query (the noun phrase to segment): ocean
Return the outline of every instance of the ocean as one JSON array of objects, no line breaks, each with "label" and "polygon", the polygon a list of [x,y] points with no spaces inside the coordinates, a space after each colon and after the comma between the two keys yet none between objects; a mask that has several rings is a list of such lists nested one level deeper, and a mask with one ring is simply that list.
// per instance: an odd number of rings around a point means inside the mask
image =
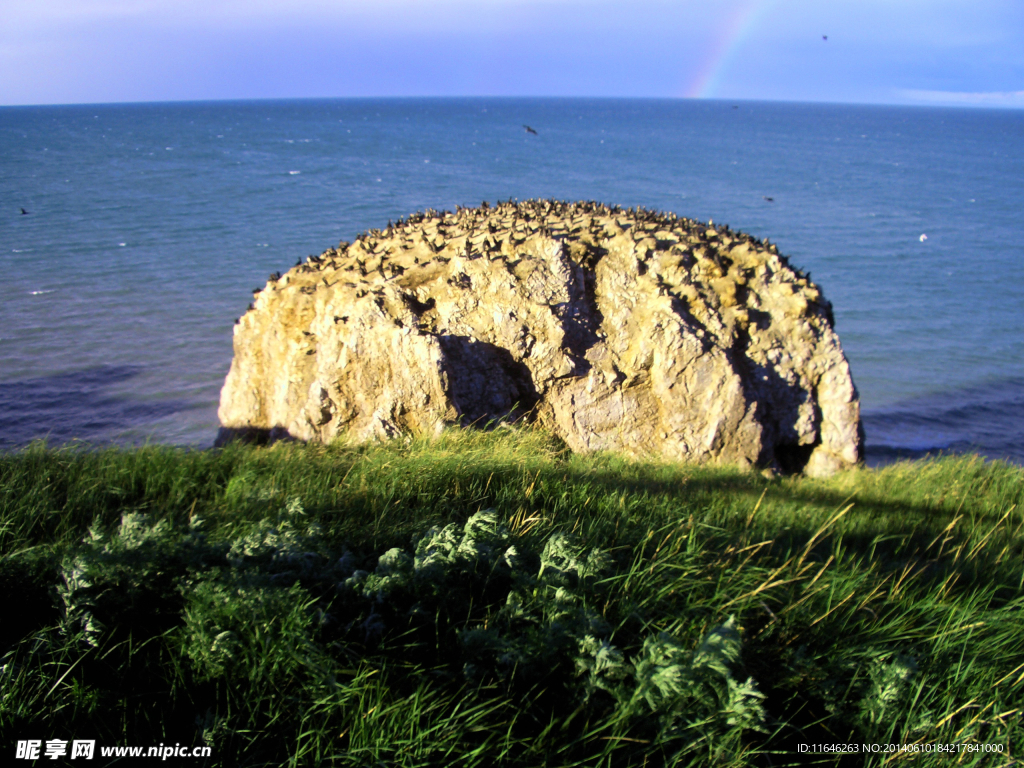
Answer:
[{"label": "ocean", "polygon": [[0,108],[0,451],[15,449],[35,439],[129,445],[150,442],[208,447],[216,436],[218,394],[230,364],[233,324],[270,273],[415,211],[539,197],[640,206],[716,222],[769,240],[819,284],[835,308],[836,326],[862,399],[869,465],[940,452],[972,451],[1024,464],[1024,111],[684,100],[439,98],[310,100],[19,107]]}]

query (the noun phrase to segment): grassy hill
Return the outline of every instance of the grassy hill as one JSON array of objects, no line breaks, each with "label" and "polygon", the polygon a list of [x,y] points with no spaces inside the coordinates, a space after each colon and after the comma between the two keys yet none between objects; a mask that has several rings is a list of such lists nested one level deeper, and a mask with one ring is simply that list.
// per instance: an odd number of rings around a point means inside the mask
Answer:
[{"label": "grassy hill", "polygon": [[[95,739],[98,745],[210,745],[212,757],[180,761],[191,765],[544,766],[1011,764],[1024,753],[1024,564],[1024,469],[976,458],[947,458],[844,473],[830,479],[772,478],[737,471],[569,454],[539,430],[502,428],[492,432],[452,431],[435,440],[364,446],[231,446],[219,451],[49,449],[41,445],[0,457],[0,739],[6,751],[19,739]],[[853,755],[821,751],[847,744]]]}]

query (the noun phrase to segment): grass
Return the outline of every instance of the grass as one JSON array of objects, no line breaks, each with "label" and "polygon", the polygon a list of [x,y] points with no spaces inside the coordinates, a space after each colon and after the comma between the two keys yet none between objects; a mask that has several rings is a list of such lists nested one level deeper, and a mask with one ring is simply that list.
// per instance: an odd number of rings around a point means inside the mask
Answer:
[{"label": "grass", "polygon": [[[570,454],[541,431],[503,428],[490,432],[451,430],[438,439],[363,446],[276,445],[193,452],[163,447],[94,451],[33,447],[0,458],[0,742],[29,738],[96,739],[98,745],[210,744],[210,765],[462,766],[861,765],[1013,765],[1024,751],[1024,635],[1021,631],[1024,602],[1024,470],[1004,463],[952,457],[846,472],[829,479],[775,478],[731,470]],[[800,748],[800,744],[854,744],[859,752],[844,756]]]}]

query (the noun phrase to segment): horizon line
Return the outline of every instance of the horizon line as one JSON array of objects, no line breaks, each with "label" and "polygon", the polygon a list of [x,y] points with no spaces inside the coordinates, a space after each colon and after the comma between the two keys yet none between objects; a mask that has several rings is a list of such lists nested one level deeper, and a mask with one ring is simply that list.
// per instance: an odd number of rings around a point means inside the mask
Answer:
[{"label": "horizon line", "polygon": [[[519,99],[550,100],[720,102],[729,103],[809,105],[947,108],[971,110],[1024,110],[1024,91],[1006,92],[983,92],[973,93],[900,89],[903,99],[879,100],[787,99],[688,95],[651,95],[635,96],[613,95],[552,95],[506,94],[494,95],[466,94],[323,96],[276,96],[166,99],[106,101],[12,103],[0,104],[0,109],[44,107],[92,107],[266,102],[403,100],[514,100]],[[1004,98],[1008,95],[1015,96],[1011,101]]]}]

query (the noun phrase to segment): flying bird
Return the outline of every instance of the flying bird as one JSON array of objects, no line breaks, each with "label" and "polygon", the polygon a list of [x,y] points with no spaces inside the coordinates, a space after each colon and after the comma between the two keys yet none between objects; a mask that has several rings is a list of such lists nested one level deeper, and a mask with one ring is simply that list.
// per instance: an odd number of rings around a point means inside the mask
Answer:
[{"label": "flying bird", "polygon": [[526,132],[535,135],[537,135],[538,132],[534,129],[528,125],[523,124],[524,129],[525,128]]},{"label": "flying bird", "polygon": [[27,215],[29,212],[25,209],[22,206],[20,209],[20,214],[23,215]]},{"label": "flying bird", "polygon": [[828,40],[828,36],[827,35],[823,35],[822,37],[823,41],[827,41]]},{"label": "flying bird", "polygon": [[774,202],[774,197],[764,196],[763,199],[768,202]]}]

